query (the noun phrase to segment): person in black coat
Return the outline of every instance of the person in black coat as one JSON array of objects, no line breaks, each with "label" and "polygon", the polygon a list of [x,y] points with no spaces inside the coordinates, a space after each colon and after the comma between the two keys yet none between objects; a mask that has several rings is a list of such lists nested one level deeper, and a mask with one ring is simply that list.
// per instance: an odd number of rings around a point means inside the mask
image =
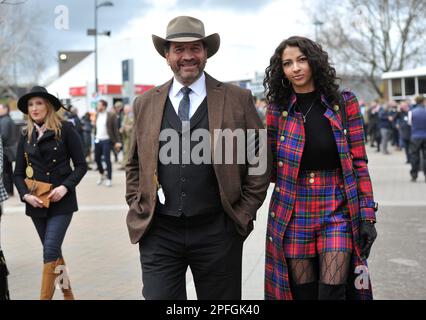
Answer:
[{"label": "person in black coat", "polygon": [[[6,263],[1,246],[1,235],[0,237],[0,300],[9,300],[10,298],[8,286],[8,282],[7,277],[9,273],[7,267]],[[0,134],[0,232],[1,230],[1,217],[3,212],[2,209],[2,203],[8,199],[8,195],[3,185],[3,150],[2,137]]]},{"label": "person in black coat", "polygon": [[[36,86],[29,93],[21,97],[18,102],[18,107],[23,113],[28,114],[28,125],[18,144],[15,172],[15,184],[19,193],[21,200],[26,203],[26,214],[32,218],[43,245],[43,254],[44,264],[40,299],[51,299],[54,293],[56,276],[55,271],[62,271],[61,279],[65,280],[60,285],[66,299],[73,299],[74,297],[70,287],[61,250],[62,243],[74,212],[78,210],[78,205],[76,195],[76,187],[87,172],[87,166],[84,155],[81,140],[72,124],[64,120],[56,113],[62,106],[59,100],[54,96],[48,93],[45,88]],[[43,207],[43,202],[37,197],[31,194],[24,180],[27,176],[29,165],[33,170],[33,179],[52,184],[52,190],[49,195],[50,203],[49,208]],[[69,165],[72,160],[74,169]]]},{"label": "person in black coat", "polygon": [[16,125],[12,119],[9,114],[9,106],[6,104],[0,104],[0,133],[3,143],[3,180],[4,186],[9,196],[13,196],[14,191],[13,188],[14,181],[13,174],[13,163],[16,157],[16,148],[18,135],[17,133],[19,129]]}]

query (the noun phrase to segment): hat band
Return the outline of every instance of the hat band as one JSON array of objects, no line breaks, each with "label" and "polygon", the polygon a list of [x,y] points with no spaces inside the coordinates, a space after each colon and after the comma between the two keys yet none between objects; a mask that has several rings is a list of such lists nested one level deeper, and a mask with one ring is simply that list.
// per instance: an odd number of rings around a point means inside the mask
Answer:
[{"label": "hat band", "polygon": [[204,38],[204,35],[203,35],[196,33],[174,33],[176,34],[168,35],[166,38],[166,40],[168,40],[176,38],[187,37]]}]

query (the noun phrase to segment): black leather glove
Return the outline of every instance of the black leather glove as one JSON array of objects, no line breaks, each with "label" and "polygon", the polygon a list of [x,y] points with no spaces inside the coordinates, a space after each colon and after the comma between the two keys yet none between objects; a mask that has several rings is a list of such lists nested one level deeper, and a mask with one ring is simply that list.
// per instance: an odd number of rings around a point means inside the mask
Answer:
[{"label": "black leather glove", "polygon": [[360,227],[360,233],[361,255],[361,259],[365,260],[369,258],[371,248],[374,242],[377,237],[377,232],[374,224],[370,221],[362,221]]}]

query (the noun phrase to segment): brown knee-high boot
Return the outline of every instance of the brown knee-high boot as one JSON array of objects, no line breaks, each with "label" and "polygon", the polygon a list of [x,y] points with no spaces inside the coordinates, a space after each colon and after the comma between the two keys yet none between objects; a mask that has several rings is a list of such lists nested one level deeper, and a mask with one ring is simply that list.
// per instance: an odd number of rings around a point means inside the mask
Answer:
[{"label": "brown knee-high boot", "polygon": [[57,261],[53,261],[51,262],[45,263],[43,267],[42,280],[40,298],[40,300],[51,300],[53,297],[55,289],[55,280],[57,276],[57,274],[55,274],[55,269],[57,265]]},{"label": "brown knee-high boot", "polygon": [[60,284],[61,288],[64,298],[64,300],[75,300],[74,297],[71,287],[71,286],[68,273],[66,269],[66,265],[64,259],[62,258],[61,257],[58,261],[58,265],[62,265],[63,267],[63,271],[64,279],[63,283]]}]

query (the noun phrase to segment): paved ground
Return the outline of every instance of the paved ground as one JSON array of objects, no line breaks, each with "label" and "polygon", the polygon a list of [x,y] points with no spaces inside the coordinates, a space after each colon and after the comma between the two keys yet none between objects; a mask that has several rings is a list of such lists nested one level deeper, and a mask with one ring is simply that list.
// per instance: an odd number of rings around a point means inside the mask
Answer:
[{"label": "paved ground", "polygon": [[[124,171],[114,170],[113,187],[96,186],[97,173],[90,170],[77,190],[81,210],[74,216],[63,247],[63,254],[69,265],[71,280],[77,299],[141,299],[141,275],[138,254],[138,247],[130,244],[125,223],[126,207],[124,200],[125,184]],[[426,183],[421,173],[417,183],[409,182],[409,166],[404,164],[403,153],[395,151],[392,155],[386,156],[375,153],[374,149],[369,149],[371,175],[376,198],[380,203],[377,228],[379,236],[373,248],[370,260],[370,270],[376,299],[426,299],[426,255]],[[12,299],[38,299],[42,262],[42,250],[41,245],[31,221],[23,212],[23,207],[15,197],[6,202],[2,222],[2,247],[5,253],[11,274],[9,278]],[[243,299],[263,299],[264,242],[269,194],[259,213],[255,229],[245,243],[243,263]],[[190,272],[188,272],[187,283],[189,298],[196,298]]]}]

